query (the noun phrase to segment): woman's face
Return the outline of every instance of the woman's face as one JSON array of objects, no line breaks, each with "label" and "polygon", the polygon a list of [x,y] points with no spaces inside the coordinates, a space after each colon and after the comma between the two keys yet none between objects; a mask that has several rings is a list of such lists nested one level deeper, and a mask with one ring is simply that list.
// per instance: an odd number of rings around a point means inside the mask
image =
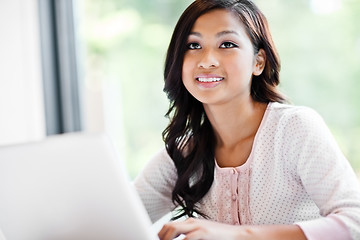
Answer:
[{"label": "woman's face", "polygon": [[263,59],[263,51],[259,51],[259,56],[255,55],[252,44],[243,25],[237,16],[226,10],[221,9],[214,10],[199,17],[196,21],[191,32],[188,37],[187,44],[187,50],[184,57],[182,72],[182,76],[183,82],[187,90],[198,100],[204,104],[222,104],[235,101],[249,100],[252,75],[260,75],[264,67],[260,66]]}]

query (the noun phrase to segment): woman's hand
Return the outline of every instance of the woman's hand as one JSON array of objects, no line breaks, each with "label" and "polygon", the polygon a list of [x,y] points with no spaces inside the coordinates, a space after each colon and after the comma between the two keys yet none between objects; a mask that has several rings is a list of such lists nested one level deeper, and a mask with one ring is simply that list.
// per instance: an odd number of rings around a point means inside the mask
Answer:
[{"label": "woman's hand", "polygon": [[235,240],[237,239],[246,240],[306,240],[306,238],[300,227],[296,225],[245,225],[241,226],[231,225],[200,219],[190,218],[182,222],[173,222],[165,224],[158,234],[160,240],[171,240],[182,234],[186,235],[185,236],[184,240]]},{"label": "woman's hand", "polygon": [[171,240],[175,238],[181,234],[185,234],[185,240],[220,240],[232,240],[239,239],[239,235],[240,231],[239,226],[230,225],[214,222],[207,220],[190,218],[181,222],[173,222],[165,224],[158,234],[160,240]]}]

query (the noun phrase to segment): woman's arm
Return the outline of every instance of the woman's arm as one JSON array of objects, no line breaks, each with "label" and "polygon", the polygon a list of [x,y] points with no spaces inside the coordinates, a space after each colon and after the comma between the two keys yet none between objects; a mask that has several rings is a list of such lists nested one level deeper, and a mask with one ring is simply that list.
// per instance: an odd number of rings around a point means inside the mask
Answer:
[{"label": "woman's arm", "polygon": [[309,109],[296,116],[292,124],[296,124],[302,131],[295,134],[297,136],[297,140],[288,139],[288,142],[292,142],[292,149],[286,149],[290,152],[293,152],[296,160],[296,170],[302,184],[308,194],[318,207],[321,218],[297,222],[296,224],[300,226],[308,239],[359,239],[360,235],[360,186],[355,174],[349,163],[341,151],[330,131],[321,117],[315,112]]},{"label": "woman's arm", "polygon": [[220,240],[218,239],[227,240],[256,240],[260,239],[273,240],[306,240],[306,238],[300,227],[296,225],[271,225],[251,226],[247,225],[243,226],[238,226],[224,224],[201,219],[196,219],[190,218],[182,222],[173,222],[165,224],[158,235],[161,240],[170,240],[184,233],[186,240],[196,240],[200,239],[205,240]]},{"label": "woman's arm", "polygon": [[154,156],[148,163],[142,171],[137,177],[134,182],[135,187],[152,221],[155,222],[163,216],[173,210],[174,206],[172,202],[172,190],[174,186],[177,176],[176,169],[171,158],[170,158],[165,149],[163,149]]}]

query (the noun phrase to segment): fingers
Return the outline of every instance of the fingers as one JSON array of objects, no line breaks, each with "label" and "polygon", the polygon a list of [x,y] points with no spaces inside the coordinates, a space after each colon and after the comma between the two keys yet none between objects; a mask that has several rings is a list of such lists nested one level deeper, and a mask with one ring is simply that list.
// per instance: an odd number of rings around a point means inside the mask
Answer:
[{"label": "fingers", "polygon": [[194,225],[195,220],[191,218],[181,222],[173,222],[165,224],[162,228],[158,234],[160,240],[171,240],[177,237],[181,234],[187,234],[186,239],[193,239],[191,238],[191,233],[197,230],[197,227],[195,223]]},{"label": "fingers", "polygon": [[239,239],[241,232],[241,228],[238,226],[233,226],[221,223],[219,223],[203,219],[198,219],[190,218],[182,222],[173,222],[165,224],[161,230],[158,235],[161,240],[171,240],[177,237],[181,234],[185,234],[185,238],[180,238],[186,240],[208,240],[231,239]]},{"label": "fingers", "polygon": [[183,239],[186,240],[194,240],[205,239],[206,233],[204,230],[205,229],[198,228],[186,234],[186,238]]}]

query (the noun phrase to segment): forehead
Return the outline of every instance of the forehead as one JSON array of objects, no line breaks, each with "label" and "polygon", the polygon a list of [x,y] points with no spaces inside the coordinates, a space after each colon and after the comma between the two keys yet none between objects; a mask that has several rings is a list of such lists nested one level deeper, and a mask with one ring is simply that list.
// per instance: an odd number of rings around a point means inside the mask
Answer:
[{"label": "forehead", "polygon": [[217,32],[227,30],[237,30],[243,32],[244,32],[244,25],[241,21],[239,17],[234,12],[224,9],[216,9],[199,16],[198,18],[195,22],[192,29],[193,32],[204,31],[204,30],[209,31],[213,31]]}]

